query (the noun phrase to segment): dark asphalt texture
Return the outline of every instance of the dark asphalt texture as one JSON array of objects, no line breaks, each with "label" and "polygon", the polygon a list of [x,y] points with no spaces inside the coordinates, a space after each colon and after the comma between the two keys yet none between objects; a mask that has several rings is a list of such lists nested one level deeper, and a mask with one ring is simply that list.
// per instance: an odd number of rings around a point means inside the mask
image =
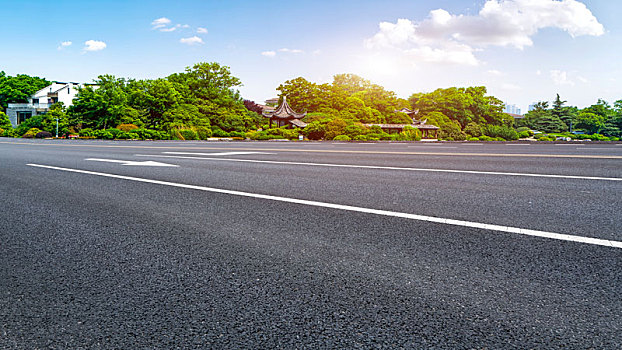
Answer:
[{"label": "dark asphalt texture", "polygon": [[[241,149],[302,150],[294,152],[229,156],[225,158],[596,176],[622,178],[622,158],[552,158],[545,155],[622,156],[622,145],[592,144],[574,147],[549,144],[393,144],[145,142],[54,141],[0,139],[0,348],[9,349],[366,348],[535,349],[617,349],[622,347],[622,249],[257,199],[30,167],[27,162],[227,189],[480,222],[622,241],[622,182],[339,168],[147,157],[167,151],[212,153]],[[84,160],[91,157],[126,160],[151,160],[180,165],[176,168],[133,167]],[[454,153],[441,155],[331,152],[335,150],[353,151]],[[508,153],[541,154],[537,157],[502,157]],[[498,154],[472,156],[460,153]]]}]

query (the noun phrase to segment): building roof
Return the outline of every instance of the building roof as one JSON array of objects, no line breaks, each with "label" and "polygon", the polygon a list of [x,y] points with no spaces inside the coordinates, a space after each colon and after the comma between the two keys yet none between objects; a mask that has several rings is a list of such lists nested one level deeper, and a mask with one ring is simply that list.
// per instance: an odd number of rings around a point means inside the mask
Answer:
[{"label": "building roof", "polygon": [[513,118],[517,119],[521,119],[525,117],[524,115],[509,113],[504,113],[506,114],[513,117]]},{"label": "building roof", "polygon": [[399,110],[394,111],[404,113],[410,115],[414,115],[418,113],[418,110],[411,110],[408,108],[403,108]]},{"label": "building roof", "polygon": [[293,119],[288,122],[296,127],[305,128],[308,124],[298,119]]},{"label": "building roof", "polygon": [[266,118],[289,119],[300,119],[306,116],[306,112],[304,113],[296,113],[289,105],[286,100],[286,96],[283,96],[283,101],[281,105],[273,112],[265,112],[261,114]]}]

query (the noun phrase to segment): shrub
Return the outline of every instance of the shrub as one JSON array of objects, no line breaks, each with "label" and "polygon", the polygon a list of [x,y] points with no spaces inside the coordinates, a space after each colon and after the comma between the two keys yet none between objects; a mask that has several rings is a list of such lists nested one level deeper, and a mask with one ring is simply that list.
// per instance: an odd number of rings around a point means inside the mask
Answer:
[{"label": "shrub", "polygon": [[89,128],[87,128],[80,130],[79,135],[79,136],[84,137],[94,136],[94,132],[93,129]]},{"label": "shrub", "polygon": [[491,141],[494,139],[486,135],[483,135],[479,137],[479,140],[482,141]]},{"label": "shrub", "polygon": [[22,135],[22,138],[34,138],[36,135],[37,134],[41,132],[41,130],[37,128],[31,128]]},{"label": "shrub", "polygon": [[358,135],[354,137],[353,140],[358,141],[367,141],[368,139],[367,135]]},{"label": "shrub", "polygon": [[530,131],[522,131],[518,133],[519,138],[529,138],[531,136],[529,132]]},{"label": "shrub", "polygon": [[227,132],[219,128],[216,128],[216,127],[212,129],[212,135],[215,137],[230,137],[230,134]]},{"label": "shrub", "polygon": [[117,137],[122,131],[116,128],[110,128],[105,130],[111,134],[112,136],[113,134],[113,138],[117,138]]},{"label": "shrub", "polygon": [[100,139],[113,139],[114,137],[114,135],[108,131],[106,130],[96,130],[94,131],[92,136],[93,136]]},{"label": "shrub", "polygon": [[549,135],[538,138],[538,141],[555,141],[556,139],[556,137],[552,136],[547,136]]},{"label": "shrub", "polygon": [[505,140],[518,140],[519,136],[517,132],[511,127],[503,125],[504,126],[492,125],[488,125],[481,129],[483,129],[484,134],[493,138],[501,138]]},{"label": "shrub", "polygon": [[139,129],[139,127],[134,124],[121,124],[116,128],[122,131],[127,132],[137,129]]},{"label": "shrub", "polygon": [[345,135],[339,135],[335,137],[334,136],[333,140],[338,141],[349,141],[352,139],[349,136]]},{"label": "shrub", "polygon": [[8,130],[4,130],[4,131],[0,136],[5,137],[15,137],[17,136],[16,132],[12,129],[6,129]]},{"label": "shrub", "polygon": [[190,129],[181,129],[183,130],[179,130],[180,135],[181,135],[183,140],[196,140],[198,139],[198,135],[197,134],[194,130]]},{"label": "shrub", "polygon": [[54,136],[49,132],[45,131],[41,131],[34,136],[37,138],[49,138]]},{"label": "shrub", "polygon": [[5,131],[4,129],[0,128],[0,136],[4,136],[3,135]]},{"label": "shrub", "polygon": [[207,127],[197,127],[196,129],[197,135],[200,140],[206,140],[211,137],[212,137],[213,133],[211,129]]},{"label": "shrub", "polygon": [[482,130],[481,126],[476,123],[472,122],[468,124],[467,124],[465,128],[464,127],[464,132],[469,135],[473,137],[478,137],[482,135]]},{"label": "shrub", "polygon": [[471,137],[466,140],[470,141],[480,141],[480,138],[476,137]]}]

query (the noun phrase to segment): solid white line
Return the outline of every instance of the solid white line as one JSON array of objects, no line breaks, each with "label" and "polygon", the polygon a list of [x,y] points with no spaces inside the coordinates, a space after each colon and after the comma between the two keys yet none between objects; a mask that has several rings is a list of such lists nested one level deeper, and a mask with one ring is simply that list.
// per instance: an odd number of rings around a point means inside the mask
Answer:
[{"label": "solid white line", "polygon": [[127,176],[83,170],[35,164],[26,164],[29,166],[106,177],[175,187],[253,198],[334,209],[379,215],[414,220],[481,229],[525,235],[552,239],[564,241],[569,241],[602,246],[618,248],[622,248],[622,242],[542,231],[531,230],[512,227],[457,220],[429,216],[375,209],[331,203],[268,195],[200,186]]},{"label": "solid white line", "polygon": [[182,159],[212,160],[219,161],[258,163],[289,165],[316,166],[325,167],[356,168],[368,169],[389,170],[413,171],[426,172],[451,173],[460,173],[484,175],[517,176],[550,178],[571,179],[591,180],[614,181],[622,181],[622,178],[597,177],[581,176],[544,174],[524,173],[495,172],[485,171],[454,170],[450,169],[439,169],[419,168],[397,167],[379,166],[357,165],[340,164],[318,163],[291,162],[281,161],[260,160],[240,159],[219,158],[199,157],[172,156],[160,155],[150,155],[136,154],[133,156],[142,157],[171,158]]},{"label": "solid white line", "polygon": [[217,156],[221,156],[242,155],[251,155],[255,154],[270,155],[275,153],[259,152],[243,151],[241,152],[229,152],[207,153],[203,153],[181,152],[164,152],[162,153],[168,154],[189,155],[196,155]]}]

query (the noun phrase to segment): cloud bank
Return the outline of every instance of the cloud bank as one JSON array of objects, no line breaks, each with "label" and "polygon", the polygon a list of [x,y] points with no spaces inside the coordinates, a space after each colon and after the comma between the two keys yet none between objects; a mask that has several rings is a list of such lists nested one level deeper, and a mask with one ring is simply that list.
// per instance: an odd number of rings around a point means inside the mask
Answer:
[{"label": "cloud bank", "polygon": [[491,46],[513,47],[521,50],[533,44],[532,37],[540,30],[546,28],[556,28],[564,31],[573,37],[586,35],[597,36],[604,34],[605,30],[585,4],[575,0],[487,0],[477,15],[454,15],[443,9],[432,10],[426,19],[419,21],[412,21],[408,19],[399,19],[394,23],[382,21],[379,25],[379,31],[365,42],[366,46],[371,49],[380,49],[391,48],[400,50],[416,61],[475,65],[479,63],[474,53]]}]

